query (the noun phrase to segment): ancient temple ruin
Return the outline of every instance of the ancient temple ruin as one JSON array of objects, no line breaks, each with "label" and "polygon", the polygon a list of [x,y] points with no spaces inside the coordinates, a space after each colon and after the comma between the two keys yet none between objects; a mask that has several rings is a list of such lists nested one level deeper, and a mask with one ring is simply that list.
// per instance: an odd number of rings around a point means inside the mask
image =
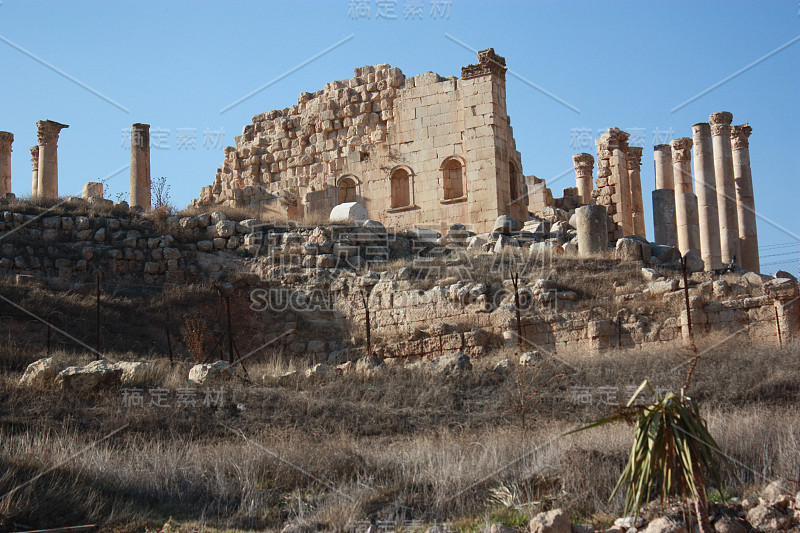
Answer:
[{"label": "ancient temple ruin", "polygon": [[528,200],[521,159],[506,110],[505,60],[490,49],[478,52],[479,63],[462,68],[462,77],[443,77],[431,72],[408,78],[399,69],[385,64],[356,68],[352,79],[331,82],[315,93],[302,93],[294,106],[257,115],[236,139],[236,146],[226,148],[224,164],[218,170],[214,184],[203,188],[194,205],[258,206],[295,219],[315,212],[326,214],[337,204],[356,200],[366,208],[370,217],[388,226],[445,228],[455,220],[468,225],[476,232],[489,231],[499,215],[509,215],[522,222],[528,218]]}]

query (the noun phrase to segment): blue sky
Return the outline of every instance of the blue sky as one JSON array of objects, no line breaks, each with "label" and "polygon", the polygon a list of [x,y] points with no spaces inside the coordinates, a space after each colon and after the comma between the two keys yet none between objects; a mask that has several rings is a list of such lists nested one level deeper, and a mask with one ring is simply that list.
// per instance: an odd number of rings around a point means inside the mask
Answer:
[{"label": "blue sky", "polygon": [[[508,60],[507,103],[525,172],[546,179],[556,195],[575,182],[570,155],[583,151],[594,153],[593,139],[603,130],[614,125],[632,133],[645,148],[642,166],[648,236],[653,236],[649,200],[654,181],[651,145],[691,134],[691,126],[719,110],[732,111],[735,123],[752,124],[751,157],[763,263],[793,261],[764,267],[766,273],[781,268],[797,273],[800,262],[800,156],[800,38],[800,6],[797,1],[536,2],[435,0],[215,1],[1,0],[0,5],[0,64],[2,68],[0,128],[16,135],[12,160],[13,191],[19,195],[30,194],[30,146],[36,144],[35,121],[47,118],[69,124],[59,143],[60,194],[78,194],[84,182],[108,177],[108,198],[127,191],[129,153],[123,131],[135,122],[149,123],[161,148],[152,148],[152,177],[166,176],[176,205],[183,207],[212,181],[227,146],[255,114],[296,103],[299,92],[319,90],[328,81],[352,77],[354,67],[382,63],[400,67],[408,77],[431,70],[445,76],[460,74],[460,67],[475,62],[474,50],[492,47]],[[264,88],[234,107],[228,107],[259,88]]]}]

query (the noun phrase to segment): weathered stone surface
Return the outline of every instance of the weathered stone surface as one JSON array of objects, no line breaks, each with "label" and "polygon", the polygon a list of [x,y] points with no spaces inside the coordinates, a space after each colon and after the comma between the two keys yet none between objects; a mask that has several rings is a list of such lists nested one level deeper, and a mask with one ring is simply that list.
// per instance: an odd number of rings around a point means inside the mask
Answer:
[{"label": "weathered stone surface", "polygon": [[117,386],[121,384],[121,378],[123,370],[115,365],[102,360],[98,360],[90,363],[83,367],[68,367],[61,371],[56,378],[56,383],[62,390],[80,393],[84,393],[103,388]]},{"label": "weathered stone surface", "polygon": [[333,375],[336,373],[336,369],[326,364],[321,364],[321,363],[313,366],[306,371],[306,377],[324,377]]},{"label": "weathered stone surface", "polygon": [[221,360],[211,364],[199,364],[192,367],[189,372],[188,378],[192,383],[208,385],[218,384],[228,380],[232,377],[233,371],[229,363]]},{"label": "weathered stone surface", "polygon": [[747,533],[748,529],[742,522],[725,516],[713,523],[716,533]]},{"label": "weathered stone surface", "polygon": [[790,527],[792,519],[792,514],[791,510],[783,509],[775,505],[760,504],[748,511],[747,518],[751,525],[758,530],[767,533],[786,530]]},{"label": "weathered stone surface", "polygon": [[605,254],[608,249],[608,218],[605,206],[592,205],[588,205],[576,209],[576,217],[578,240],[578,252],[581,257],[590,257]]},{"label": "weathered stone surface", "polygon": [[152,367],[149,363],[143,362],[135,362],[121,361],[111,365],[122,370],[121,381],[123,385],[138,384],[147,378],[150,372]]},{"label": "weathered stone surface", "polygon": [[618,240],[616,244],[616,259],[623,261],[641,261],[648,263],[650,259],[650,245],[639,240],[627,237]]},{"label": "weathered stone surface", "polygon": [[360,225],[369,220],[369,216],[365,208],[357,202],[347,202],[335,206],[331,211],[329,218],[330,223],[337,224],[355,223]]},{"label": "weathered stone surface", "polygon": [[644,533],[688,533],[686,526],[682,523],[677,522],[669,518],[664,517],[660,517],[651,521],[644,530]]},{"label": "weathered stone surface", "polygon": [[421,366],[421,368],[428,370],[441,375],[451,375],[460,374],[472,370],[472,365],[469,356],[463,353],[456,352],[436,357]]},{"label": "weathered stone surface", "polygon": [[511,233],[519,230],[519,224],[517,220],[507,215],[500,215],[496,220],[491,231],[505,235],[510,235]]},{"label": "weathered stone surface", "polygon": [[555,509],[550,511],[539,513],[530,520],[528,528],[531,533],[571,533],[571,526],[567,514],[561,509]]},{"label": "weathered stone surface", "polygon": [[683,258],[686,265],[686,269],[688,273],[700,272],[704,270],[704,263],[698,252],[694,250],[690,250],[684,254]]},{"label": "weathered stone surface", "polygon": [[30,364],[29,364],[20,380],[20,385],[37,386],[46,386],[54,383],[57,375],[66,367],[65,363],[53,357],[40,359]]}]

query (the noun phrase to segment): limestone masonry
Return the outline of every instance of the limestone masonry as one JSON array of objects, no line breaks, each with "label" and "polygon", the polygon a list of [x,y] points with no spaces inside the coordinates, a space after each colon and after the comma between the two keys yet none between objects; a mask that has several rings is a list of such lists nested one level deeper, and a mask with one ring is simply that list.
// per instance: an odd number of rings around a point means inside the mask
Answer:
[{"label": "limestone masonry", "polygon": [[385,64],[356,68],[352,79],[330,82],[321,91],[300,94],[297,105],[256,115],[236,139],[236,146],[225,148],[225,159],[212,186],[204,187],[195,205],[261,206],[294,219],[317,212],[327,215],[335,205],[356,200],[366,208],[370,217],[387,225],[403,227],[422,226],[445,229],[453,220],[465,223],[477,232],[490,231],[497,216],[506,214],[523,221],[528,219],[528,200],[521,162],[506,109],[505,60],[490,49],[479,52],[479,63],[462,68],[462,78],[445,78],[430,72],[407,79],[400,70]]},{"label": "limestone masonry", "polygon": [[[200,198],[192,201],[192,206],[209,212],[214,206],[257,207],[259,218],[301,221],[316,213],[333,223],[380,222],[386,227],[445,231],[454,227],[478,237],[488,249],[528,245],[536,235],[553,234],[546,246],[564,246],[564,251],[585,256],[605,255],[611,246],[624,256],[632,245],[625,238],[646,242],[641,173],[642,147],[629,146],[629,133],[612,126],[597,139],[597,177],[593,183],[594,155],[583,153],[572,155],[576,186],[564,188],[561,198],[555,198],[542,179],[524,173],[506,109],[505,59],[489,49],[478,52],[478,63],[462,67],[461,77],[444,78],[431,72],[408,78],[398,69],[385,64],[356,68],[352,79],[331,82],[315,93],[300,93],[297,105],[256,115],[236,139],[236,146],[224,148],[225,158],[212,185],[202,187]],[[709,122],[692,125],[692,137],[682,137],[654,147],[655,189],[652,193],[655,242],[702,261],[705,271],[739,268],[759,272],[758,241],[748,139],[753,129],[747,123],[733,126],[730,111],[711,112]],[[32,147],[32,198],[58,198],[57,144],[61,130],[70,126],[50,120],[37,121],[39,145]],[[145,212],[151,209],[149,124],[134,123],[131,128],[130,207]],[[11,199],[11,168],[12,132],[0,132],[0,198]],[[110,208],[114,203],[103,198],[103,184],[91,182],[83,187],[82,198]]]}]

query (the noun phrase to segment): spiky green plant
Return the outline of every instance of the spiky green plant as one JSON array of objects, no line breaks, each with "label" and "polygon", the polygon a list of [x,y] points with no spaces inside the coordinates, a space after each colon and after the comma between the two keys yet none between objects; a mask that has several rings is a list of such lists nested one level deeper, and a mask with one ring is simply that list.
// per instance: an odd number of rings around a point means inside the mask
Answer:
[{"label": "spiky green plant", "polygon": [[[683,498],[690,497],[694,500],[695,511],[701,533],[712,533],[708,516],[706,486],[710,480],[720,487],[720,475],[715,462],[714,452],[719,451],[719,447],[709,432],[696,404],[683,394],[668,393],[661,398],[646,379],[636,391],[623,409],[614,414],[574,431],[580,431],[618,421],[635,421],[634,439],[629,459],[611,495],[612,499],[627,482],[628,486],[625,501],[625,514],[637,514],[642,506],[651,500],[654,488],[660,488],[662,503],[669,495],[677,495]],[[652,403],[637,405],[636,400],[647,387],[655,398]]]}]

